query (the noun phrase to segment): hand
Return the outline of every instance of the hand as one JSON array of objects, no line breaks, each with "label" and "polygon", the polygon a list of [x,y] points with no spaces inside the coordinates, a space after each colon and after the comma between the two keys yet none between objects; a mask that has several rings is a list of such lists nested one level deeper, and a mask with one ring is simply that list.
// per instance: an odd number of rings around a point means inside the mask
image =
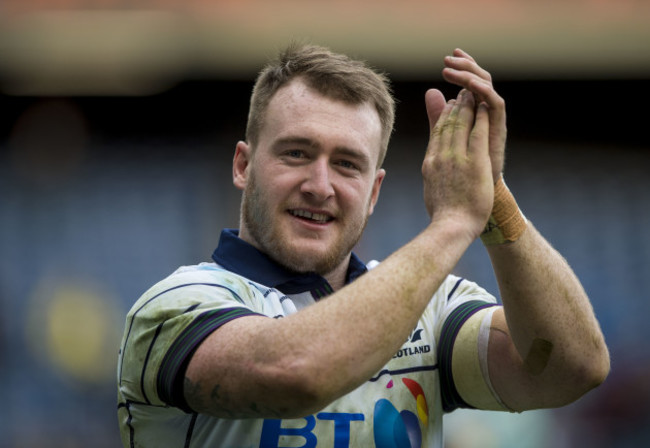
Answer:
[{"label": "hand", "polygon": [[506,133],[507,135],[505,102],[494,89],[490,73],[481,68],[471,56],[462,50],[455,49],[452,56],[445,57],[444,61],[445,67],[442,73],[445,80],[462,87],[473,93],[477,102],[485,102],[489,110],[489,150],[492,166],[493,182],[497,181],[503,170],[505,155]]},{"label": "hand", "polygon": [[494,190],[492,175],[492,166],[489,153],[489,122],[488,105],[483,102],[477,107],[472,92],[462,89],[456,100],[451,100],[445,104],[443,95],[437,90],[431,89],[426,93],[425,100],[431,128],[430,138],[422,168],[425,204],[433,222],[448,220],[454,224],[467,226],[472,240],[480,234],[488,219],[492,209]]}]

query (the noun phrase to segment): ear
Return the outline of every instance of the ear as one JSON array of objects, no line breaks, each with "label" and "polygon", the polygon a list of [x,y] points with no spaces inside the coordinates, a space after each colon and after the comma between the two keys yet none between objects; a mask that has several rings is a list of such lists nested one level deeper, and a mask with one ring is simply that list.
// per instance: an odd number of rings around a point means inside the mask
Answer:
[{"label": "ear", "polygon": [[236,146],[236,149],[233,161],[233,183],[235,187],[241,190],[245,188],[247,182],[248,172],[252,156],[252,151],[250,146],[245,141],[239,141]]},{"label": "ear", "polygon": [[385,177],[386,173],[384,169],[379,169],[376,174],[372,189],[371,198],[369,206],[368,213],[370,215],[373,213],[375,204],[376,204],[378,199],[382,183]]}]

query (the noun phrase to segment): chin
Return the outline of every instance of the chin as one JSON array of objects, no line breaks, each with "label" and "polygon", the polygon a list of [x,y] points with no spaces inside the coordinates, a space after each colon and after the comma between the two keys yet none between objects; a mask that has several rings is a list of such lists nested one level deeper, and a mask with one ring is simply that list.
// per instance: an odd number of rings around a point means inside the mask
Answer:
[{"label": "chin", "polygon": [[276,261],[292,271],[302,273],[316,273],[320,275],[324,275],[330,273],[341,262],[344,257],[339,252],[330,248],[325,249],[299,243],[294,241],[293,244],[284,246],[283,250],[275,252],[276,257]]}]

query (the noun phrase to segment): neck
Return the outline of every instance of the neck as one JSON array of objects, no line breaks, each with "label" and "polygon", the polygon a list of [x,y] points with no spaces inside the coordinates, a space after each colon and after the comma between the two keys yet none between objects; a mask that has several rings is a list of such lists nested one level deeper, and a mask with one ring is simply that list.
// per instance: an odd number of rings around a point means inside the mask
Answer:
[{"label": "neck", "polygon": [[328,282],[335,292],[342,288],[345,284],[349,263],[349,256],[345,262],[339,264],[334,270],[327,274],[323,276]]}]

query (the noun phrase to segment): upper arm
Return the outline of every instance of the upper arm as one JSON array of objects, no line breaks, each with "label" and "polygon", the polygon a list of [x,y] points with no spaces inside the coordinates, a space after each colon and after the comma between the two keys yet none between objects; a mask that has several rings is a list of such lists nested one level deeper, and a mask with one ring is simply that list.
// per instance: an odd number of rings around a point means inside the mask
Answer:
[{"label": "upper arm", "polygon": [[207,413],[218,417],[231,418],[259,417],[261,413],[267,413],[262,404],[265,396],[258,391],[261,382],[259,366],[256,362],[256,346],[261,342],[256,335],[268,325],[272,319],[262,316],[249,316],[234,320],[222,326],[211,334],[199,345],[189,361],[184,377],[183,390],[186,403],[192,410],[202,413]]},{"label": "upper arm", "polygon": [[[496,410],[521,411],[562,406],[576,399],[580,392],[575,386],[576,382],[565,381],[555,364],[561,361],[553,361],[552,354],[560,349],[544,338],[534,338],[530,346],[525,348],[523,356],[514,345],[506,319],[503,307],[495,307],[492,316],[480,316],[480,311],[466,322],[461,329],[455,343],[452,361],[454,368],[454,382],[459,394],[468,405],[481,409]],[[489,339],[486,348],[480,348],[481,333],[486,331]]]},{"label": "upper arm", "polygon": [[454,342],[452,361],[452,372],[455,389],[466,405],[475,408],[485,410],[510,410],[503,402],[492,386],[488,372],[488,349],[490,338],[492,317],[502,309],[498,307],[490,307],[481,309],[466,320],[458,332]]},{"label": "upper arm", "polygon": [[526,360],[522,358],[513,344],[507,324],[503,307],[495,307],[483,310],[474,315],[463,325],[456,340],[453,353],[454,381],[459,394],[467,404],[479,409],[490,410],[520,411],[543,407],[549,396],[548,391],[544,392],[536,377],[542,373],[548,360],[548,352],[542,342],[531,350],[531,354]]},{"label": "upper arm", "polygon": [[[136,302],[128,316],[124,339],[120,348],[118,379],[120,392],[125,399],[158,406],[172,406],[188,412],[218,409],[222,416],[234,415],[247,400],[246,394],[239,400],[240,390],[260,379],[261,353],[270,351],[264,337],[268,328],[279,320],[259,314],[265,312],[254,290],[231,276],[227,278],[219,271],[209,271],[175,276],[158,285]],[[220,390],[230,402],[220,407],[208,406]],[[185,381],[189,372],[190,384]]]},{"label": "upper arm", "polygon": [[503,308],[494,313],[490,327],[490,336],[488,356],[489,378],[496,392],[507,406],[518,411],[555,406],[560,396],[555,397],[553,391],[561,391],[560,384],[553,387],[542,387],[546,384],[553,383],[552,373],[546,370],[553,344],[542,339],[536,339],[530,348],[526,357],[522,357],[516,348],[512,340]]},{"label": "upper arm", "polygon": [[449,412],[457,408],[475,408],[487,410],[507,410],[490,384],[489,380],[487,359],[491,317],[496,311],[502,308],[496,304],[496,298],[475,283],[456,277],[450,277],[442,294],[447,299],[443,302],[446,309],[440,322],[441,328],[438,343],[438,363],[440,374],[440,385],[444,411]]},{"label": "upper arm", "polygon": [[224,418],[278,418],[299,417],[311,411],[310,406],[316,399],[304,390],[300,375],[300,366],[294,364],[296,357],[292,355],[285,345],[273,341],[289,341],[292,335],[283,335],[282,319],[251,315],[238,318],[222,326],[207,337],[198,347],[189,361],[184,377],[183,391],[186,403],[194,411]]}]

